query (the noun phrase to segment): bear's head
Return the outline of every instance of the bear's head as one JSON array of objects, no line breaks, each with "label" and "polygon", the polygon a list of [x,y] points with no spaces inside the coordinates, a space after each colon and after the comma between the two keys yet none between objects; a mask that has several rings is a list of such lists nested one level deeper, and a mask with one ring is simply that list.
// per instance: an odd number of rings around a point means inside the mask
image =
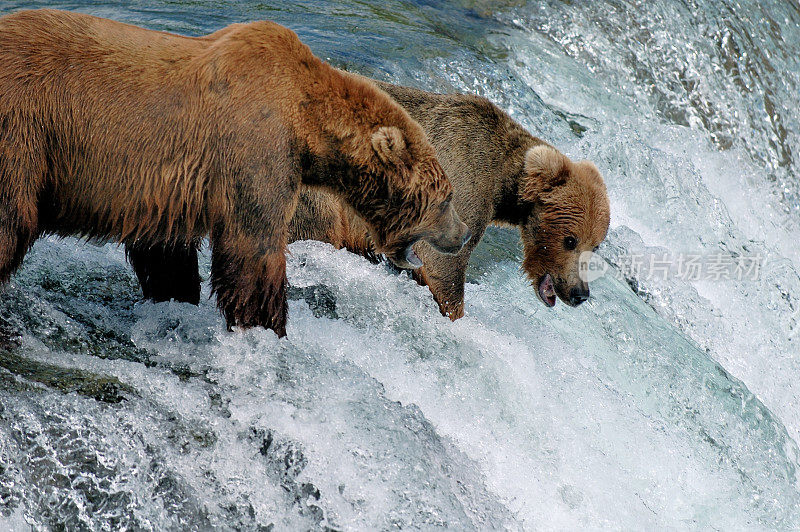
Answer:
[{"label": "bear's head", "polygon": [[354,174],[358,184],[342,188],[347,203],[366,223],[376,252],[382,253],[400,268],[414,269],[423,265],[413,248],[415,243],[423,239],[442,253],[456,254],[471,237],[470,231],[460,218],[451,204],[452,188],[425,134],[417,124],[408,118],[395,125],[382,125],[374,128],[370,136],[369,154],[362,153]]},{"label": "bear's head", "polygon": [[400,268],[418,268],[423,264],[412,248],[417,241],[424,240],[442,253],[456,254],[471,237],[470,231],[461,220],[451,204],[452,188],[432,148],[421,131],[407,131],[406,136],[398,127],[381,127],[372,134],[372,147],[379,161],[380,171],[389,177],[387,191],[388,202],[371,221],[371,231],[380,251]]},{"label": "bear's head", "polygon": [[318,185],[336,194],[365,221],[376,252],[384,254],[399,267],[413,269],[423,265],[413,249],[414,242],[424,240],[443,253],[456,254],[471,236],[450,203],[452,188],[423,129],[403,108],[367,78],[335,69],[328,69],[327,83],[303,87],[308,96],[297,112],[297,116],[306,116],[310,121],[304,129],[319,131],[307,139],[311,153],[316,154],[315,161],[303,178],[305,185]]},{"label": "bear's head", "polygon": [[520,189],[520,200],[527,214],[520,228],[524,251],[523,268],[535,286],[537,294],[544,304],[552,308],[557,296],[568,305],[577,306],[589,298],[589,285],[579,274],[581,254],[595,249],[605,238],[610,223],[610,208],[605,185],[601,175],[595,165],[587,161],[574,162],[548,144],[531,147],[525,154],[524,174]]}]

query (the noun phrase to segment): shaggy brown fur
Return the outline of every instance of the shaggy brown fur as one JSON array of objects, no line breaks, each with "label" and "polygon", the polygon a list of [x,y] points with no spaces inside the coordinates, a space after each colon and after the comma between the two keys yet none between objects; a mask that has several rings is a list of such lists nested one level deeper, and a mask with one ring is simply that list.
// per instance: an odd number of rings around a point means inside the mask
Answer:
[{"label": "shaggy brown fur", "polygon": [[354,211],[324,191],[302,187],[301,193],[296,212],[290,223],[289,229],[290,241],[307,240],[314,240],[330,243],[339,248],[345,248],[352,252],[363,256],[375,263],[380,262],[380,256],[376,252],[365,223]]},{"label": "shaggy brown fur", "polygon": [[[159,32],[81,14],[38,9],[0,17],[0,283],[7,280],[34,241],[41,233],[76,234],[124,242],[148,296],[166,299],[171,275],[165,264],[171,262],[196,271],[196,255],[190,252],[201,238],[210,233],[213,251],[211,283],[229,326],[265,326],[285,335],[285,248],[288,223],[294,212],[301,183],[329,191],[364,218],[376,247],[402,266],[407,265],[409,246],[424,237],[446,251],[458,251],[466,229],[451,207],[442,209],[452,190],[425,134],[408,114],[370,81],[336,70],[315,57],[293,32],[271,22],[236,24],[205,37],[191,38]],[[176,289],[177,298],[197,302],[196,277]]]},{"label": "shaggy brown fur", "polygon": [[[443,314],[455,319],[463,315],[465,274],[469,257],[489,224],[507,224],[519,227],[524,247],[524,269],[536,288],[537,294],[549,306],[555,302],[554,296],[548,298],[543,281],[550,275],[555,293],[566,303],[575,306],[589,297],[588,286],[578,277],[578,258],[581,252],[594,249],[605,237],[609,223],[609,204],[602,178],[594,165],[586,161],[574,163],[547,143],[533,136],[486,99],[468,95],[441,95],[380,82],[379,86],[405,108],[427,132],[454,187],[453,206],[472,231],[472,239],[456,256],[446,256],[421,243],[415,247],[425,266],[415,272],[415,277],[430,288]],[[290,226],[290,241],[309,238],[322,240],[360,252],[371,244],[355,214],[340,208],[336,199],[317,191],[303,190],[298,213]],[[575,237],[575,249],[569,249],[567,237]],[[307,205],[314,205],[312,214],[307,209]]]}]

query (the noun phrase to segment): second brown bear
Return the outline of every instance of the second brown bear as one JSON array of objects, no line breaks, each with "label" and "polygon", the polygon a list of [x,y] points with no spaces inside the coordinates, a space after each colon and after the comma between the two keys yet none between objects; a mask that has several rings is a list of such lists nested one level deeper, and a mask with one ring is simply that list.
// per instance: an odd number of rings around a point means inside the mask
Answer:
[{"label": "second brown bear", "polygon": [[[455,320],[463,315],[466,271],[470,255],[490,224],[512,225],[519,228],[524,248],[524,270],[534,285],[536,293],[546,306],[554,306],[557,296],[570,306],[579,305],[590,297],[588,284],[579,274],[579,258],[582,252],[593,250],[605,238],[609,223],[609,202],[603,180],[597,168],[588,161],[574,162],[542,140],[532,135],[486,98],[460,94],[435,94],[416,89],[378,82],[379,86],[405,108],[425,129],[454,187],[453,204],[474,235],[456,256],[442,254],[421,242],[415,247],[425,266],[413,273],[418,281],[429,287],[443,314]],[[304,190],[290,229],[290,241],[309,239],[325,241],[369,257],[374,253],[373,244],[359,216],[332,196],[318,191]]]}]

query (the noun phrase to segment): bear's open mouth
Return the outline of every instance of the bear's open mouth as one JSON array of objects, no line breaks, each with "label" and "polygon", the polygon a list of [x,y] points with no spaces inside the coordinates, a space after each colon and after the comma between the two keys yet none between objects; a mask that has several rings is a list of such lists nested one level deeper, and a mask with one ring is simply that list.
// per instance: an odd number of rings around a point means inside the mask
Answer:
[{"label": "bear's open mouth", "polygon": [[404,255],[406,262],[414,269],[421,267],[424,263],[422,261],[416,253],[413,248],[413,243],[406,248]]},{"label": "bear's open mouth", "polygon": [[556,302],[556,294],[554,284],[550,274],[545,274],[540,281],[537,288],[537,293],[544,304],[548,307],[553,307]]},{"label": "bear's open mouth", "polygon": [[413,247],[417,240],[415,240],[403,247],[396,247],[393,252],[386,252],[385,257],[389,259],[395,266],[401,269],[407,269],[414,270],[420,268],[423,264],[423,262],[413,249]]}]

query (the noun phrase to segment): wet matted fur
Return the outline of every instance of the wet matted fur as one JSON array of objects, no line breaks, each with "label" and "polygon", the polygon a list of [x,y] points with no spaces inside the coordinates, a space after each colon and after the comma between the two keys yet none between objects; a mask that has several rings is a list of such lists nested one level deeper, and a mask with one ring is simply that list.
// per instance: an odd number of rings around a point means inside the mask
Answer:
[{"label": "wet matted fur", "polygon": [[288,224],[294,213],[301,183],[331,193],[365,220],[375,246],[401,263],[409,245],[420,238],[455,237],[467,231],[446,201],[452,190],[423,129],[398,105],[368,80],[336,70],[315,57],[292,31],[268,21],[233,25],[203,37],[192,38],[149,30],[87,15],[50,10],[23,11],[0,18],[0,282],[6,282],[36,238],[45,232],[124,242],[147,296],[158,300],[170,298],[197,302],[199,278],[193,275],[170,290],[170,279],[195,269],[198,240],[210,234],[213,257],[211,284],[229,326],[265,326],[285,335],[285,252]]}]

